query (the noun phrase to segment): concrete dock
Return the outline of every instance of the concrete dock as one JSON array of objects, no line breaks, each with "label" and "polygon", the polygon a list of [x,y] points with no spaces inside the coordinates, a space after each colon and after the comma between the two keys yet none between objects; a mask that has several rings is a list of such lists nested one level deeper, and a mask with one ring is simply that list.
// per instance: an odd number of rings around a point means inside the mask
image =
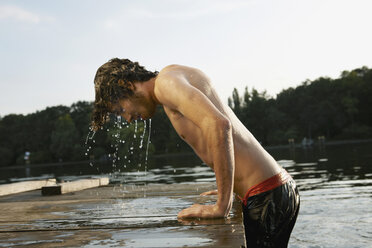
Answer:
[{"label": "concrete dock", "polygon": [[229,218],[217,220],[203,220],[181,221],[177,220],[177,212],[195,203],[208,204],[215,202],[217,196],[198,196],[202,192],[215,189],[215,183],[194,183],[192,184],[157,184],[140,186],[122,185],[110,185],[102,187],[83,190],[78,192],[52,196],[41,196],[41,190],[38,190],[0,197],[0,247],[240,247],[244,242],[240,203],[235,201]]}]

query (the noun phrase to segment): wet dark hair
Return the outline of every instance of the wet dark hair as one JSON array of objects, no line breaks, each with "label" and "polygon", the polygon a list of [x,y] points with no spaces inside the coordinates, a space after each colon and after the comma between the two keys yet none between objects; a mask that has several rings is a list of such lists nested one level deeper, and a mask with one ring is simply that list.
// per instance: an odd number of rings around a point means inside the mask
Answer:
[{"label": "wet dark hair", "polygon": [[133,62],[128,59],[113,58],[98,68],[94,81],[95,87],[95,99],[92,120],[92,124],[91,128],[95,131],[102,127],[104,123],[108,121],[108,115],[112,110],[113,106],[118,103],[120,99],[124,99],[134,95],[134,87],[133,83],[138,82],[143,82],[157,76],[158,72],[157,71],[153,72],[147,70],[137,62]]}]

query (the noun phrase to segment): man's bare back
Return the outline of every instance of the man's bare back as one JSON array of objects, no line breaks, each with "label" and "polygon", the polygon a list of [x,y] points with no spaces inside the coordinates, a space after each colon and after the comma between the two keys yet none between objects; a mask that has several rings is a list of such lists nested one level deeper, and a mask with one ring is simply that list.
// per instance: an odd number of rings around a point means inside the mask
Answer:
[{"label": "man's bare back", "polygon": [[[177,132],[194,150],[199,157],[208,165],[213,169],[214,167],[213,155],[208,149],[207,139],[203,138],[203,133],[198,124],[192,121],[177,110],[177,106],[173,104],[162,103],[161,99],[164,97],[160,94],[175,94],[172,87],[167,86],[168,82],[175,77],[181,77],[185,83],[196,89],[192,94],[202,94],[207,97],[209,104],[213,105],[218,111],[230,121],[232,128],[233,151],[235,164],[234,185],[234,192],[243,198],[248,189],[252,186],[280,172],[280,168],[275,161],[261,146],[253,136],[240,121],[229,107],[221,101],[212,86],[208,77],[198,69],[177,65],[172,65],[161,70],[155,82],[155,95],[163,105],[165,111]],[[190,112],[193,115],[197,115],[197,109],[201,107],[197,105],[192,105]],[[159,91],[158,87],[167,87]],[[202,116],[195,116],[196,120]],[[218,151],[223,153],[228,151]]]}]

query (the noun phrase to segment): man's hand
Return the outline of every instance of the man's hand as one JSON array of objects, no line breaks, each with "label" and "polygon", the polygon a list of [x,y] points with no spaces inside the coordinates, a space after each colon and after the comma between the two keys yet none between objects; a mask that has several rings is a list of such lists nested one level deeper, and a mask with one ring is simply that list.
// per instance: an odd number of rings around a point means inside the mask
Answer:
[{"label": "man's hand", "polygon": [[178,214],[178,218],[184,219],[191,218],[202,218],[207,219],[220,218],[224,218],[225,216],[225,211],[220,209],[217,205],[205,205],[195,204],[190,207],[179,212]]},{"label": "man's hand", "polygon": [[204,192],[199,195],[201,196],[216,195],[218,194],[218,190],[212,190],[210,191]]}]

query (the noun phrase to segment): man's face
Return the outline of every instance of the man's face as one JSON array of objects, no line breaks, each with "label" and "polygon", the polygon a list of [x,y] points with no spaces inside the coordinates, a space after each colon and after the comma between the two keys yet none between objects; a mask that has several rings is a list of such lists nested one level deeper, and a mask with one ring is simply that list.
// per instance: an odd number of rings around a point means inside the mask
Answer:
[{"label": "man's face", "polygon": [[121,116],[127,120],[128,122],[132,122],[134,120],[144,120],[150,118],[154,115],[156,109],[156,105],[149,99],[140,94],[136,94],[136,95],[125,99],[119,100],[119,102],[115,105],[113,109],[113,113],[114,113]]}]

